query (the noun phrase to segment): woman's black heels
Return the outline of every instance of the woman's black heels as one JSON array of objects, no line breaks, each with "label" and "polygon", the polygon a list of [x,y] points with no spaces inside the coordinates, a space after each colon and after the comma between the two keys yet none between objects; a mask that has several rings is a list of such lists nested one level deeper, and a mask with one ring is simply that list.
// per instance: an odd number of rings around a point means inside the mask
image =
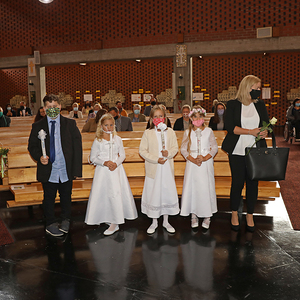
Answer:
[{"label": "woman's black heels", "polygon": [[249,226],[247,223],[247,216],[246,219],[246,231],[253,233],[255,230],[255,225],[253,226]]},{"label": "woman's black heels", "polygon": [[231,222],[231,228],[232,230],[237,232],[238,231],[240,230],[240,225],[233,225]]}]

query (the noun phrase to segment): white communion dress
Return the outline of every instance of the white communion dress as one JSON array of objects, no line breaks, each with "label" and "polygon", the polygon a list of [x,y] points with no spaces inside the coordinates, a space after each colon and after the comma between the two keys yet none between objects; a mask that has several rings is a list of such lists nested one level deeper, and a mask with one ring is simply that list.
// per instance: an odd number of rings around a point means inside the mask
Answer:
[{"label": "white communion dress", "polygon": [[85,223],[89,225],[98,225],[102,223],[122,224],[126,221],[123,219],[133,219],[137,218],[137,212],[134,200],[126,174],[122,164],[125,158],[125,152],[123,146],[122,139],[118,136],[113,136],[113,157],[112,161],[116,162],[117,167],[114,171],[110,171],[108,167],[104,166],[104,162],[109,160],[109,142],[104,139],[100,141],[95,139],[92,146],[90,156],[90,160],[96,167],[93,181],[88,203],[86,215],[85,219]]},{"label": "white communion dress", "polygon": [[[158,218],[162,215],[175,215],[179,213],[179,207],[177,190],[174,177],[169,160],[169,159],[163,164],[158,164],[156,169],[155,178],[151,178],[145,175],[144,189],[143,190],[141,202],[141,211],[149,217],[152,218]],[[157,141],[151,140],[147,143],[158,144],[157,151],[159,157],[162,157],[161,153],[162,149],[162,145],[161,134],[164,134],[165,140],[166,150],[168,150],[169,154],[172,152],[168,147],[168,138],[175,138],[176,145],[177,147],[177,142],[176,135],[168,135],[165,130],[163,132],[155,130],[155,136],[152,134],[153,140],[155,137]],[[171,133],[172,129],[168,129],[169,133]],[[143,158],[147,160],[147,156]],[[174,155],[177,153],[177,148]],[[151,133],[154,131],[153,128]]]},{"label": "white communion dress", "polygon": [[[217,212],[217,205],[215,188],[214,169],[214,163],[213,158],[218,151],[218,146],[215,137],[211,128],[205,126],[205,129],[201,131],[201,154],[203,157],[209,154],[213,157],[212,158],[204,162],[203,161],[200,167],[188,160],[187,160],[186,164],[181,202],[181,216],[187,216],[191,213],[195,214],[199,217],[210,217],[213,213]],[[191,138],[190,153],[187,152],[188,140],[188,130],[184,131],[183,141],[181,147],[181,153],[186,158],[189,154],[196,159],[197,155],[197,139],[196,132],[192,129],[190,137]]]}]

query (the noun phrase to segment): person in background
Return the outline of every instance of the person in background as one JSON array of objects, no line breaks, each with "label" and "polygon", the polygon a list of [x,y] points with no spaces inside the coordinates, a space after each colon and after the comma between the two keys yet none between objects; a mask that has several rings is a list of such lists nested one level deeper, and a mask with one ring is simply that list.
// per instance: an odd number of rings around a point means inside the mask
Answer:
[{"label": "person in background", "polygon": [[3,114],[3,110],[1,106],[0,109],[0,127],[10,127],[11,119]]},{"label": "person in background", "polygon": [[[32,124],[32,128],[28,143],[28,150],[31,156],[37,163],[37,180],[42,183],[43,189],[43,209],[46,221],[46,232],[51,235],[57,237],[69,232],[71,213],[71,200],[73,180],[77,177],[82,177],[82,140],[80,132],[74,120],[62,116],[60,113],[61,108],[60,101],[57,95],[49,94],[44,97],[43,101],[47,116],[38,122]],[[61,212],[60,225],[55,216],[55,199],[57,195],[57,191],[59,191]],[[46,153],[46,158],[42,153],[41,141],[38,136],[42,128],[47,133],[45,141]]]},{"label": "person in background", "polygon": [[92,118],[88,120],[88,122],[84,125],[82,129],[82,133],[85,132],[96,132],[99,121],[102,116],[103,115],[107,113],[107,110],[105,109],[100,109],[97,113],[96,118]]},{"label": "person in background", "polygon": [[3,112],[3,114],[7,116],[8,117],[15,117],[16,115],[16,113],[12,108],[10,104],[8,104],[7,103],[6,108]]},{"label": "person in background", "polygon": [[116,106],[119,110],[121,116],[128,117],[128,115],[126,111],[127,110],[124,110],[122,106],[122,102],[121,101],[117,101],[116,104]]},{"label": "person in background", "polygon": [[298,98],[296,98],[293,102],[293,103],[289,108],[287,111],[287,119],[291,122],[294,127],[295,125],[296,134],[296,138],[295,136],[296,141],[300,141],[300,99]]},{"label": "person in background", "polygon": [[23,101],[20,102],[20,107],[17,111],[17,116],[32,116],[31,109],[28,107],[26,107],[26,103]]},{"label": "person in background", "polygon": [[214,101],[213,99],[212,112],[213,114],[215,111],[215,107],[218,102],[219,102],[216,98]]},{"label": "person in background", "polygon": [[153,95],[150,100],[150,105],[146,106],[144,110],[144,115],[146,116],[150,116],[151,109],[156,105],[156,100]]},{"label": "person in background", "polygon": [[46,116],[46,113],[44,107],[40,107],[35,117],[34,122],[36,122],[42,119]]},{"label": "person in background", "polygon": [[87,100],[86,102],[85,100],[85,103],[82,109],[82,114],[87,115],[89,114],[92,109],[93,111],[93,108],[91,102]]},{"label": "person in background", "polygon": [[69,118],[83,118],[82,112],[80,110],[79,112],[79,107],[78,103],[74,102],[72,106],[73,108],[72,112],[71,110],[69,114]]},{"label": "person in background", "polygon": [[86,124],[91,118],[95,118],[97,114],[97,112],[101,110],[102,108],[102,107],[99,103],[95,103],[94,107],[89,112],[88,119],[87,117]]},{"label": "person in background", "polygon": [[255,230],[253,214],[258,194],[258,180],[252,180],[248,177],[246,168],[245,147],[251,147],[255,141],[256,137],[260,136],[260,140],[256,143],[261,147],[267,147],[265,139],[268,133],[267,130],[261,131],[263,121],[269,122],[268,113],[264,102],[259,99],[261,92],[261,80],[257,77],[253,75],[247,75],[242,79],[237,92],[235,100],[231,100],[227,102],[226,114],[224,120],[227,134],[222,144],[222,148],[228,155],[232,178],[230,196],[230,201],[232,213],[231,218],[231,229],[235,231],[239,231],[240,227],[238,211],[242,197],[242,191],[246,181],[246,201],[247,205],[246,226],[247,231],[252,232]]},{"label": "person in background", "polygon": [[128,116],[131,120],[131,122],[146,122],[146,116],[143,114],[141,114],[141,106],[139,104],[135,104],[133,107],[133,112],[128,115]]},{"label": "person in background", "polygon": [[187,130],[189,127],[190,121],[189,114],[191,110],[190,106],[186,104],[187,105],[183,105],[182,110],[182,117],[178,118],[175,122],[173,128],[174,131],[180,131]]},{"label": "person in background", "polygon": [[209,127],[213,130],[226,130],[224,122],[224,117],[226,109],[226,107],[222,102],[218,102],[216,105],[216,110],[215,108],[214,116],[210,118]]},{"label": "person in background", "polygon": [[132,124],[130,118],[128,117],[121,116],[119,111],[117,107],[111,107],[110,109],[109,107],[108,113],[109,113],[114,117],[115,121],[116,130],[117,132],[122,131],[133,131]]}]

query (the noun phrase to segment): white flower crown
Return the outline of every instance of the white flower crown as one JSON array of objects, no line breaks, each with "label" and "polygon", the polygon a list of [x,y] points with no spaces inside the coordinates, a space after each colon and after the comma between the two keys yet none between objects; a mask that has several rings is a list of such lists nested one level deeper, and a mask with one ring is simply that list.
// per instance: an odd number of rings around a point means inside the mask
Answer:
[{"label": "white flower crown", "polygon": [[205,117],[206,115],[206,110],[202,108],[198,108],[196,109],[194,108],[190,111],[189,116],[190,118],[192,114],[197,113],[204,114]]}]

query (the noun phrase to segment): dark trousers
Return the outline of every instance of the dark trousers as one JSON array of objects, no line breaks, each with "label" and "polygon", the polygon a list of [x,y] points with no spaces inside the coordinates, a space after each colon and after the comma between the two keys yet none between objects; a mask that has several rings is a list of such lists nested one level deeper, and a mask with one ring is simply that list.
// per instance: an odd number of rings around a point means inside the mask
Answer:
[{"label": "dark trousers", "polygon": [[61,219],[70,219],[71,213],[71,206],[72,184],[72,180],[63,183],[59,182],[60,183],[54,183],[48,182],[42,183],[44,192],[43,207],[44,214],[46,219],[46,226],[47,226],[57,221],[55,217],[55,210],[54,210],[57,191],[59,192],[61,209]]},{"label": "dark trousers", "polygon": [[299,139],[300,137],[300,120],[296,120],[298,121],[294,121],[291,123],[295,126],[296,132],[296,138]]},{"label": "dark trousers", "polygon": [[247,213],[253,214],[255,205],[257,200],[258,192],[258,181],[250,180],[247,175],[245,159],[245,156],[235,155],[229,155],[229,162],[231,170],[232,180],[230,196],[231,206],[231,211],[238,211],[239,205],[240,205],[242,189],[246,180],[246,193]]}]

